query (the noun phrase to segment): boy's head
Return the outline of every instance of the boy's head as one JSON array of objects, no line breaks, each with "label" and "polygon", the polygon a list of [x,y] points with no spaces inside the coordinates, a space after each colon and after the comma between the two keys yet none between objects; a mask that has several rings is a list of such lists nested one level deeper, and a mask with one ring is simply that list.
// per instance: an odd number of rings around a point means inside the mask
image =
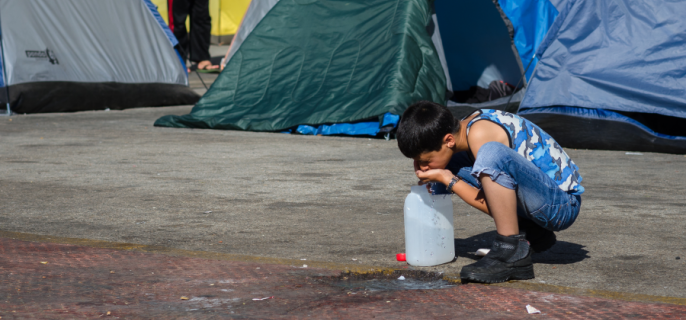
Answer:
[{"label": "boy's head", "polygon": [[456,120],[448,108],[439,104],[428,101],[420,101],[410,106],[403,114],[400,121],[396,135],[400,151],[408,158],[412,158],[421,163],[427,164],[429,168],[433,169],[438,168],[445,168],[453,153],[445,148],[450,148],[449,142],[455,143],[453,134],[459,131],[461,125]]}]

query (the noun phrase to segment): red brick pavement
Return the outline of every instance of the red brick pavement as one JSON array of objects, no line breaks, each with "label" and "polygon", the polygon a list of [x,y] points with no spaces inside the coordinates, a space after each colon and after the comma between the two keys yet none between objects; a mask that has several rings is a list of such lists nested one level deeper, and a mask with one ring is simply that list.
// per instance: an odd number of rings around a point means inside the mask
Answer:
[{"label": "red brick pavement", "polygon": [[[142,319],[305,318],[451,319],[458,318],[505,319],[540,318],[553,319],[616,319],[637,318],[686,319],[686,306],[666,304],[633,302],[529,291],[517,289],[471,284],[436,290],[354,291],[323,281],[321,277],[339,275],[338,271],[262,263],[212,260],[70,245],[30,242],[0,238],[0,317],[4,319],[58,319],[107,318]],[[524,309],[528,303],[541,310],[543,314],[529,315]],[[251,299],[271,296],[275,298],[259,301]]]}]

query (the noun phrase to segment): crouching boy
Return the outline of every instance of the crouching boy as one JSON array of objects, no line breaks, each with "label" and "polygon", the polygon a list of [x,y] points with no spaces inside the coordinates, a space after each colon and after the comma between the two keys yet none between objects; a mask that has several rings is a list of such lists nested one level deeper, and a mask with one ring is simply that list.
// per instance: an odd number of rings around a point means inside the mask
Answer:
[{"label": "crouching boy", "polygon": [[584,191],[577,166],[553,138],[530,121],[513,114],[497,110],[479,110],[460,120],[455,119],[447,107],[423,100],[412,105],[403,114],[397,132],[398,149],[407,157],[414,159],[414,168],[420,184],[440,183],[467,203],[491,216],[495,223],[497,235],[488,254],[477,262],[463,267],[460,274],[463,280],[490,283],[534,278],[531,252],[542,252],[553,246],[557,240],[554,232],[566,229],[575,221],[581,206],[581,195]]}]

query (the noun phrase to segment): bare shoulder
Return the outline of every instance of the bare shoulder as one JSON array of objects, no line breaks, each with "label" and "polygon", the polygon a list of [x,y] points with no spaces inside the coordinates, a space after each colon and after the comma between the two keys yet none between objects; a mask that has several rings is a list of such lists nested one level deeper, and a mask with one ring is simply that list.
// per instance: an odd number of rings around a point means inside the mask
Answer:
[{"label": "bare shoulder", "polygon": [[505,142],[509,142],[507,134],[503,128],[499,125],[491,121],[485,120],[480,120],[473,123],[470,128],[468,138],[468,142],[483,142],[483,143],[492,141]]},{"label": "bare shoulder", "polygon": [[509,147],[509,138],[506,131],[499,125],[491,121],[485,120],[480,120],[475,122],[471,125],[467,139],[471,150],[475,157],[478,153],[478,151],[483,144],[490,142],[499,142]]}]

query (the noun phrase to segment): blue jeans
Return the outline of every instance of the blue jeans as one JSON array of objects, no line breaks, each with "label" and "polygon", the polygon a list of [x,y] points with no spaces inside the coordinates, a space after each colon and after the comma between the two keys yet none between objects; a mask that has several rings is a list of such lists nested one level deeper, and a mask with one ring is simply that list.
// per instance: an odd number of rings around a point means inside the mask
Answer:
[{"label": "blue jeans", "polygon": [[[483,145],[477,155],[476,161],[472,162],[467,152],[462,152],[455,154],[446,168],[475,188],[482,189],[478,178],[486,174],[495,182],[502,186],[516,191],[517,201],[517,213],[519,217],[531,220],[546,229],[556,231],[564,230],[572,225],[578,215],[581,205],[581,195],[574,195],[561,190],[554,180],[533,164],[510,148],[500,143],[490,142]],[[435,193],[448,192],[443,184],[436,184],[433,188]]]}]

